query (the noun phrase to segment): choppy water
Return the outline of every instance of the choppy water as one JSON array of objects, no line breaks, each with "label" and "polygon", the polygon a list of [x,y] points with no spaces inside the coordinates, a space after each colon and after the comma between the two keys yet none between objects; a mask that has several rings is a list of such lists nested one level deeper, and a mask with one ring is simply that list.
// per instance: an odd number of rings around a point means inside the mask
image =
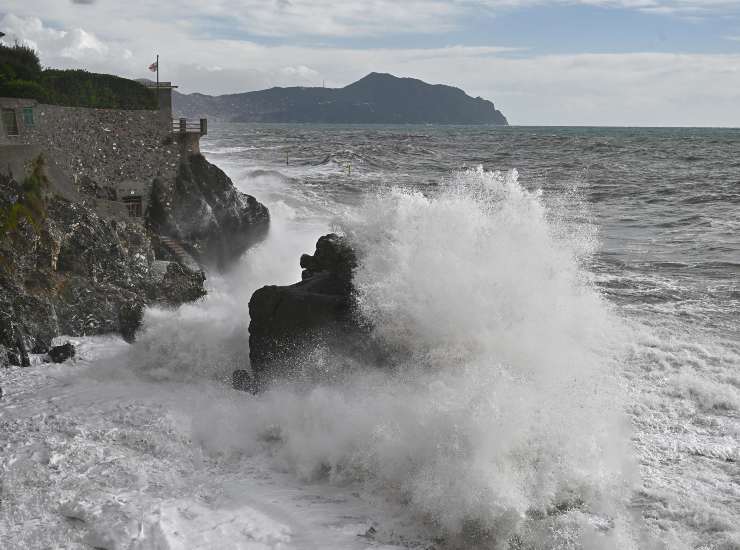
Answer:
[{"label": "choppy water", "polygon": [[[111,339],[82,341],[78,365],[4,373],[5,405],[0,411],[0,468],[3,478],[0,530],[11,547],[128,548],[140,550],[186,548],[447,548],[524,549],[740,549],[740,171],[738,130],[216,125],[201,145],[205,155],[272,210],[271,230],[265,242],[249,251],[232,273],[210,277],[208,299],[173,311],[148,310],[144,332],[133,346]],[[337,356],[319,344],[307,348],[302,366],[322,383],[280,385],[256,397],[229,390],[230,371],[247,363],[248,297],[263,284],[287,284],[300,280],[299,255],[313,250],[317,238],[332,229],[348,234],[361,256],[355,279],[361,311],[395,352],[393,369],[381,370]]]},{"label": "choppy water", "polygon": [[[366,198],[393,187],[415,191],[448,205],[430,205],[420,198],[384,199],[371,218],[393,229],[386,235],[367,218],[357,227],[394,241],[375,261],[404,247],[427,249],[431,258],[408,250],[394,261],[409,263],[391,273],[375,270],[361,274],[372,292],[385,283],[380,300],[393,300],[384,322],[415,306],[414,301],[438,297],[439,308],[420,308],[402,319],[413,328],[393,326],[409,338],[409,330],[470,345],[478,323],[492,323],[483,308],[522,308],[521,316],[543,315],[542,322],[566,324],[576,317],[576,339],[589,340],[588,326],[603,323],[598,330],[611,331],[621,352],[602,351],[606,364],[613,360],[626,393],[619,403],[630,419],[628,458],[634,458],[636,474],[628,506],[648,527],[648,532],[671,547],[740,548],[740,235],[740,131],[704,129],[501,128],[430,127],[336,127],[227,125],[219,127],[203,146],[210,158],[235,172],[244,187],[268,202],[277,200],[300,212],[292,223],[340,218],[359,205],[367,217]],[[455,206],[456,172],[481,166],[486,171],[518,171],[520,185],[531,192],[541,190],[546,227],[553,241],[533,243],[542,236],[514,234],[520,223],[536,225],[540,221],[521,211],[504,215],[489,226],[476,220],[481,202]],[[606,305],[604,314],[616,317],[605,321],[577,301],[584,298],[565,281],[561,286],[535,272],[540,268],[566,272],[573,267],[564,259],[541,260],[556,246],[564,246]],[[547,338],[565,339],[568,335],[530,319],[519,328],[532,331],[527,342],[511,353],[528,353],[535,347],[567,358],[567,347],[550,346]],[[597,423],[599,403],[610,412],[614,404],[606,393],[580,405],[582,411],[560,411],[573,425]],[[573,359],[548,365],[553,378],[583,375],[571,363],[582,360],[591,368],[595,358]],[[507,353],[501,332],[487,333],[499,358]],[[537,394],[536,399],[571,399],[579,394],[560,387],[553,395]],[[465,256],[466,239],[478,239],[482,230],[490,239]],[[505,292],[483,288],[489,275]],[[546,356],[531,355],[525,362],[547,362]],[[611,365],[587,373],[604,377]],[[492,394],[500,390],[500,381],[484,387]],[[509,489],[502,488],[489,498],[501,500]],[[446,317],[460,332],[443,327]],[[468,405],[460,394],[453,399],[461,406]],[[528,338],[512,329],[511,338]],[[460,488],[471,490],[461,478]],[[562,293],[558,302],[550,293]]]}]

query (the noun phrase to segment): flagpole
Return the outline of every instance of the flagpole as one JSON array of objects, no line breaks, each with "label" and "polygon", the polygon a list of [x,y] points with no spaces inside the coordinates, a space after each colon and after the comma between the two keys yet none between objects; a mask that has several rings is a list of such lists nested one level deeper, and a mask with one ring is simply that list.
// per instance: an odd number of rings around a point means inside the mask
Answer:
[{"label": "flagpole", "polygon": [[159,81],[160,83],[159,76],[159,54],[157,54],[156,57],[156,70],[157,68],[156,74],[157,84],[156,82],[157,92],[158,108],[161,108],[160,95],[160,89],[159,91],[160,86]]}]

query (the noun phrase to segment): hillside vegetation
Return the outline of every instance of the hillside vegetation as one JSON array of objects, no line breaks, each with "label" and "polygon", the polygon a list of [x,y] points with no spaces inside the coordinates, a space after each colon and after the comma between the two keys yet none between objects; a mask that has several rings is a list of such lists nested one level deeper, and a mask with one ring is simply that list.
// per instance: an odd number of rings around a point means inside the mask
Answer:
[{"label": "hillside vegetation", "polygon": [[7,46],[0,44],[0,97],[14,97],[35,99],[42,103],[66,106],[133,110],[144,109],[157,109],[157,101],[154,93],[138,82],[112,75],[93,73],[81,70],[42,69],[36,52],[28,47],[18,44]]}]

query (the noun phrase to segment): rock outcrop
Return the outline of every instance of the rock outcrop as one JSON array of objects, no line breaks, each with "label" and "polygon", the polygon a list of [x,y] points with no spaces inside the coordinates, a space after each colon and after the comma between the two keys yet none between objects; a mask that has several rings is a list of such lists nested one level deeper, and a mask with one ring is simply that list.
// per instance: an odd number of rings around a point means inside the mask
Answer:
[{"label": "rock outcrop", "polygon": [[239,192],[225,173],[200,155],[191,155],[180,164],[176,179],[172,182],[157,179],[153,187],[148,216],[150,225],[155,232],[177,239],[197,258],[206,265],[223,269],[236,259],[249,247],[263,238],[269,226],[269,210],[252,196]]},{"label": "rock outcrop", "polygon": [[[157,272],[150,234],[141,223],[104,218],[82,204],[50,193],[44,200],[43,217],[32,222],[23,220],[5,234],[0,242],[0,344],[5,348],[5,363],[24,364],[24,352],[44,353],[49,350],[52,338],[63,334],[77,336],[117,332],[133,337],[131,326],[139,321],[130,317],[133,310],[140,315],[145,305],[155,303],[174,305],[195,299],[205,294],[203,273],[192,271],[178,264],[168,264],[163,273]],[[0,175],[0,209],[8,210],[23,194],[22,185],[8,175]]]},{"label": "rock outcrop", "polygon": [[[173,132],[171,110],[142,85],[110,75],[97,75],[83,71],[45,71],[48,82],[40,82],[38,60],[22,48],[9,54],[11,60],[19,55],[30,62],[13,65],[36,67],[27,79],[44,84],[47,98],[77,107],[42,104],[33,99],[5,98],[14,131],[0,132],[0,365],[30,365],[30,354],[48,354],[53,337],[61,335],[78,336],[117,332],[132,341],[147,305],[175,306],[204,296],[204,266],[224,267],[265,234],[270,219],[267,209],[250,196],[240,193],[226,175],[197,153],[200,134]],[[108,86],[106,98],[93,95]],[[84,83],[83,89],[69,85]]]},{"label": "rock outcrop", "polygon": [[76,350],[73,344],[69,342],[65,342],[67,343],[61,345],[52,347],[47,354],[52,363],[63,363],[69,359],[74,358],[76,354]]},{"label": "rock outcrop", "polygon": [[[320,345],[337,352],[353,355],[363,344],[364,337],[359,335],[362,331],[354,316],[352,274],[357,264],[355,253],[344,238],[333,233],[319,238],[314,255],[303,255],[299,263],[304,269],[301,282],[288,286],[266,286],[256,291],[249,302],[250,322],[250,358],[255,387],[261,387],[276,377],[300,375],[301,359],[310,348]],[[234,375],[234,384],[237,389],[247,389],[249,385],[243,372]]]}]

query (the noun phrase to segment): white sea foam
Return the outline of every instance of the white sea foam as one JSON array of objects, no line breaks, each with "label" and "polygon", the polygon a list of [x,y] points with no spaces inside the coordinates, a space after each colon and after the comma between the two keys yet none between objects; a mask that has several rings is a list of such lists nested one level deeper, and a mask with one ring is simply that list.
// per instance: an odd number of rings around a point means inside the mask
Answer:
[{"label": "white sea foam", "polygon": [[[236,402],[204,404],[193,427],[196,438],[213,451],[233,447],[252,453],[267,451],[283,466],[305,478],[327,477],[336,482],[361,482],[376,495],[407,504],[413,515],[458,544],[503,548],[513,541],[539,548],[637,548],[636,535],[625,506],[635,474],[621,390],[616,378],[622,328],[578,264],[593,247],[591,231],[554,229],[537,194],[523,191],[514,174],[500,175],[478,169],[459,174],[449,191],[435,198],[396,189],[380,194],[343,225],[362,257],[355,278],[361,312],[397,353],[394,368],[382,372],[372,367],[337,382],[299,388],[286,384],[257,397]],[[345,362],[325,350],[306,351],[328,371]]]}]

